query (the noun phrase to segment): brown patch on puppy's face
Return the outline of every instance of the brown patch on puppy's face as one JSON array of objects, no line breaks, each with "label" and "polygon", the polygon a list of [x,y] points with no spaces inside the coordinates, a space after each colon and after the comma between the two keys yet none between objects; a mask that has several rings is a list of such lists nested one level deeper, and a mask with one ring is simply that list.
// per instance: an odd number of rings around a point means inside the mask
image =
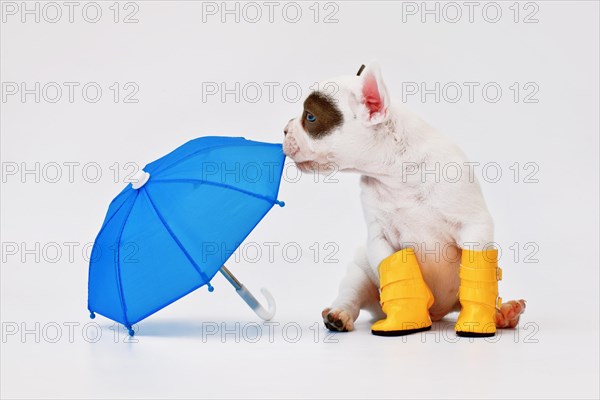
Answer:
[{"label": "brown patch on puppy's face", "polygon": [[339,109],[335,103],[334,99],[324,94],[317,92],[312,92],[307,98],[304,103],[304,110],[302,116],[301,124],[305,131],[314,139],[319,139],[330,133],[336,128],[342,125],[343,121],[343,116]]}]

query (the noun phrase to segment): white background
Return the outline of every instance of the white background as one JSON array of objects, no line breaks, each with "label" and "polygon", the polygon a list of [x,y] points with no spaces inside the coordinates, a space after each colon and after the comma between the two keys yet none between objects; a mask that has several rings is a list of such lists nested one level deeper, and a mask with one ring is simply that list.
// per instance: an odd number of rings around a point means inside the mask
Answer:
[{"label": "white background", "polygon": [[[138,1],[132,6],[119,5],[119,22],[115,23],[113,2],[99,2],[103,15],[97,24],[85,21],[80,2],[70,24],[67,7],[59,3],[63,18],[54,24],[55,10],[47,8],[37,24],[32,15],[4,13],[1,34],[1,78],[3,85],[1,124],[2,191],[1,354],[2,398],[137,397],[326,397],[330,398],[469,397],[598,397],[598,169],[599,3],[546,1],[520,5],[516,23],[513,2],[498,2],[503,16],[494,24],[495,10],[478,5],[469,23],[468,8],[459,2],[462,18],[453,24],[455,10],[447,8],[437,24],[435,15],[405,14],[401,2],[339,2],[320,5],[316,23],[313,3],[300,3],[301,21],[291,24],[295,11],[278,2],[270,23],[267,6],[259,2],[263,18],[252,24],[256,12],[238,3],[240,17],[203,14],[203,3]],[[470,103],[466,87],[459,102],[409,95],[405,103],[458,142],[474,162],[500,164],[503,174],[498,182],[482,179],[483,191],[496,222],[504,272],[500,288],[503,299],[526,298],[528,308],[517,331],[503,331],[495,341],[456,339],[452,327],[456,314],[433,326],[433,333],[402,338],[371,337],[367,315],[361,315],[354,332],[327,337],[319,313],[334,298],[347,262],[365,237],[356,176],[337,174],[328,182],[308,174],[296,180],[297,169],[290,165],[279,194],[288,206],[273,209],[248,239],[243,256],[229,266],[252,291],[267,286],[279,302],[273,334],[261,323],[262,337],[256,338],[258,320],[220,276],[215,277],[212,295],[204,287],[139,324],[134,343],[126,343],[125,333],[100,316],[87,327],[87,262],[81,250],[94,239],[110,200],[125,184],[127,161],[142,166],[192,138],[207,135],[244,136],[258,141],[281,142],[284,123],[301,112],[301,100],[293,101],[293,89],[285,99],[281,89],[287,83],[297,84],[306,96],[314,82],[356,72],[360,64],[377,58],[392,96],[401,102],[405,83],[480,83]],[[51,104],[52,91],[35,103],[34,95],[6,95],[6,82],[33,84],[77,82],[72,104],[65,85],[61,100]],[[229,89],[255,82],[264,89],[257,103],[251,91],[237,103],[233,95],[202,97],[206,82],[225,83]],[[104,90],[96,104],[83,99],[81,87],[92,81]],[[504,91],[496,103],[484,99],[480,88],[493,81]],[[128,81],[138,86],[137,103],[123,103]],[[536,103],[524,103],[527,82],[537,85]],[[524,182],[527,162],[538,167],[534,183]],[[115,104],[110,86],[116,81],[122,91]],[[522,89],[516,103],[510,87],[516,81]],[[39,163],[40,177],[21,172]],[[134,10],[137,23],[122,23],[123,17]],[[521,167],[518,181],[509,167],[517,161]],[[79,163],[70,182],[67,162]],[[277,82],[272,100],[264,82]],[[52,184],[56,171],[54,162],[61,166],[61,179]],[[96,164],[101,167],[102,177],[93,184]],[[64,242],[76,242],[72,259]],[[272,259],[266,242],[277,242]],[[533,11],[537,24],[522,21]],[[100,340],[94,341],[96,327],[102,328]],[[333,11],[334,24],[322,21]],[[17,174],[7,174],[16,164]]]}]

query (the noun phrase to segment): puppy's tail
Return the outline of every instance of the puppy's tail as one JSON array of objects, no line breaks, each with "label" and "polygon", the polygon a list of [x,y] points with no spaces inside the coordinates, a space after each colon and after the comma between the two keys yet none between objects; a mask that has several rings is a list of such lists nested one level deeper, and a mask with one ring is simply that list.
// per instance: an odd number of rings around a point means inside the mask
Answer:
[{"label": "puppy's tail", "polygon": [[496,328],[515,328],[518,324],[520,316],[524,313],[526,306],[526,301],[522,299],[520,300],[512,300],[502,304],[500,310],[497,311],[496,316]]}]

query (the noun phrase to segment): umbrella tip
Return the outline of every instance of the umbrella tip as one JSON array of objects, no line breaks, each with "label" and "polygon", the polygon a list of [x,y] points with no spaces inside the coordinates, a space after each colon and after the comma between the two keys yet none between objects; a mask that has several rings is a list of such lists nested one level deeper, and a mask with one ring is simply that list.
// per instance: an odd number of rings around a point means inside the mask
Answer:
[{"label": "umbrella tip", "polygon": [[132,188],[136,190],[137,190],[144,186],[148,181],[150,177],[149,173],[143,170],[140,170],[133,176],[132,181]]},{"label": "umbrella tip", "polygon": [[209,283],[211,282],[207,283],[208,290],[209,292],[213,292],[214,291],[214,287]]},{"label": "umbrella tip", "polygon": [[129,336],[134,336],[134,332],[135,333],[133,329],[130,327],[129,326],[128,331]]},{"label": "umbrella tip", "polygon": [[285,206],[285,202],[284,201],[276,200],[275,199],[275,204],[280,205],[278,206],[283,207]]},{"label": "umbrella tip", "polygon": [[96,315],[95,314],[93,311],[90,311],[90,318],[93,319],[94,319]]}]

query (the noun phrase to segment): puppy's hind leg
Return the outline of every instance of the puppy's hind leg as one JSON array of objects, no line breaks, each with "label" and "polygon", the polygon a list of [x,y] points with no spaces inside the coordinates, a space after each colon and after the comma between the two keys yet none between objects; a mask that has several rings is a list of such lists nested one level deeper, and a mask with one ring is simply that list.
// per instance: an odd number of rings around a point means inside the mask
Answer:
[{"label": "puppy's hind leg", "polygon": [[354,322],[358,317],[361,309],[365,309],[372,313],[375,317],[379,318],[383,316],[379,302],[379,291],[376,283],[377,279],[369,265],[365,249],[361,248],[357,252],[353,261],[348,266],[346,275],[341,282],[338,295],[331,307],[325,308],[322,312],[322,316],[326,327],[333,331],[350,331],[354,329]]}]

